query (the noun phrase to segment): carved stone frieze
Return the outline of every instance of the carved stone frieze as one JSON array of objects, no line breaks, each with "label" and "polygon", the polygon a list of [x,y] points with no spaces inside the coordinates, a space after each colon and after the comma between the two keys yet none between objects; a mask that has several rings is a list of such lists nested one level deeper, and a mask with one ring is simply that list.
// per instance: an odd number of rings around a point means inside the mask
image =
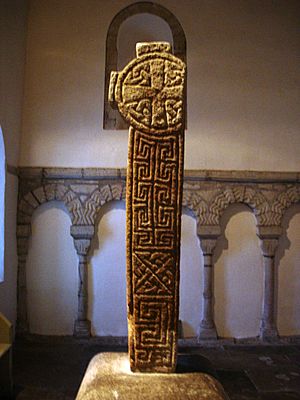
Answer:
[{"label": "carved stone frieze", "polygon": [[[19,183],[19,194],[17,224],[17,237],[19,268],[18,303],[18,330],[23,331],[28,329],[26,305],[26,259],[31,231],[31,219],[34,212],[43,203],[55,200],[63,202],[68,210],[72,223],[71,233],[74,239],[77,252],[79,256],[79,263],[86,263],[86,257],[89,251],[89,243],[82,244],[81,240],[91,240],[96,231],[95,226],[99,218],[101,208],[108,202],[118,200],[125,200],[126,170],[116,169],[86,168],[33,168],[27,167],[18,169]],[[261,240],[262,251],[266,258],[275,255],[276,241],[280,237],[282,219],[287,209],[292,205],[300,202],[300,173],[232,171],[200,171],[185,171],[182,205],[192,211],[197,221],[197,232],[199,239],[203,241],[203,250],[209,254],[213,251],[214,242],[210,243],[209,240],[217,240],[220,233],[220,221],[226,208],[235,203],[241,203],[247,205],[253,212],[256,218],[258,235]],[[77,327],[83,325],[88,326],[88,322],[78,320]],[[208,275],[211,268],[206,268]]]}]

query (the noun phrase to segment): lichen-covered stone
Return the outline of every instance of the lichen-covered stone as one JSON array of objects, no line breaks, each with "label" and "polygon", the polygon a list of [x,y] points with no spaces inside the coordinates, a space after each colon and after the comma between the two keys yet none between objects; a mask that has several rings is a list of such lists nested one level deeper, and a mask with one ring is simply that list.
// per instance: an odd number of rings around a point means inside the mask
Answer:
[{"label": "lichen-covered stone", "polygon": [[170,53],[171,47],[169,43],[161,42],[137,44],[137,58],[133,60],[120,72],[112,72],[109,94],[111,103],[116,103],[122,116],[130,123],[127,181],[126,211],[127,239],[127,282],[129,347],[130,363],[132,371],[162,372],[173,372],[176,367],[179,302],[179,256],[182,198],[184,139],[183,103],[185,74],[185,65],[181,60]]}]

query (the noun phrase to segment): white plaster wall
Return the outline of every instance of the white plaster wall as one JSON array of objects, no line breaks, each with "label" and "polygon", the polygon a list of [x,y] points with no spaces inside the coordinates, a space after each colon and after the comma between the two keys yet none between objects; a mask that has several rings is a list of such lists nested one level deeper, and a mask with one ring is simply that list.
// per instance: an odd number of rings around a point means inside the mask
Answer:
[{"label": "white plaster wall", "polygon": [[32,221],[32,233],[26,267],[27,269],[27,296],[30,331],[32,333],[51,335],[57,335],[72,334],[73,330],[74,322],[77,316],[78,295],[78,260],[70,233],[71,220],[64,206],[59,202],[50,202],[42,205],[35,211]]},{"label": "white plaster wall", "polygon": [[[188,85],[188,128],[186,134],[186,168],[276,170],[299,170],[300,135],[299,88],[300,65],[297,59],[299,46],[299,34],[298,24],[300,3],[296,0],[280,0],[275,3],[270,0],[234,1],[219,0],[215,2],[192,0],[181,2],[162,0],[158,2],[175,14],[183,26],[187,39]],[[25,89],[20,164],[24,166],[125,167],[127,162],[127,131],[106,131],[102,129],[103,95],[106,31],[113,17],[132,1],[63,0],[52,2],[45,0],[31,0],[28,24]],[[261,306],[262,272],[261,258],[251,214],[243,213],[230,221],[226,231],[229,247],[218,260],[216,267],[216,316],[219,335],[241,337],[257,335]],[[113,257],[121,258],[120,252],[124,245],[123,225],[124,215],[121,210],[110,210],[99,222],[99,248],[95,250],[90,267],[90,313],[95,334],[124,334],[124,296],[124,283],[114,268],[119,262]],[[201,272],[202,264],[192,220],[185,215],[184,219],[181,275],[182,281],[180,312],[185,335],[194,335],[200,321],[201,297]],[[117,296],[112,313],[112,302],[104,301],[102,294],[112,297],[116,290]],[[54,234],[48,226],[40,233],[46,236]],[[107,281],[116,279],[119,285],[109,286]],[[295,247],[296,259],[299,265],[299,247]],[[294,231],[299,231],[300,223],[296,219]],[[40,251],[36,248],[31,250],[33,258]],[[187,271],[191,271],[192,281]]]},{"label": "white plaster wall", "polygon": [[118,54],[118,68],[120,70],[126,66],[129,61],[136,57],[136,53],[135,48],[138,36],[138,42],[151,41],[168,41],[173,47],[173,40],[171,31],[169,25],[161,18],[152,14],[142,13],[130,17],[125,20],[120,27],[117,44]]},{"label": "white plaster wall", "polygon": [[261,312],[263,281],[263,272],[262,257],[256,232],[254,217],[250,211],[245,211],[244,207],[237,207],[231,207],[224,216],[223,221],[226,220],[227,225],[225,231],[225,240],[219,244],[216,252],[223,250],[215,265],[215,320],[218,334],[223,337],[232,337],[241,338],[258,336]]},{"label": "white plaster wall", "polygon": [[284,255],[280,262],[278,269],[278,280],[279,284],[278,297],[278,330],[281,335],[300,335],[300,295],[300,265],[299,260],[300,238],[300,206],[293,207],[293,208],[289,214],[290,219],[287,231],[287,240]]},{"label": "white plaster wall", "polygon": [[89,317],[92,322],[92,330],[94,335],[103,336],[127,336],[126,291],[126,261],[125,238],[125,204],[122,202],[114,202],[116,203],[106,205],[103,211],[98,227],[98,241],[94,244],[94,249],[89,268]]},{"label": "white plaster wall", "polygon": [[185,338],[197,336],[201,318],[203,283],[202,277],[203,261],[202,251],[201,251],[198,238],[196,234],[196,221],[194,217],[185,213],[182,216],[181,250],[180,267],[180,294],[179,319],[181,320],[182,324],[183,335]]},{"label": "white plaster wall", "polygon": [[[16,167],[18,163],[19,155],[19,146],[21,122],[22,101],[23,97],[23,83],[25,52],[26,20],[26,0],[2,0],[0,6],[0,43],[1,51],[0,74],[0,85],[1,89],[0,98],[0,123],[4,139],[6,163]],[[4,280],[0,285],[0,311],[4,313],[9,320],[15,325],[16,315],[16,284],[17,268],[16,245],[16,226],[17,192],[18,184],[17,177],[7,172],[5,179],[6,180],[5,197],[5,241]]]},{"label": "white plaster wall", "polygon": [[[188,86],[188,128],[186,138],[186,168],[278,170],[298,170],[300,165],[299,159],[300,141],[299,90],[300,67],[298,62],[299,34],[298,26],[300,5],[296,0],[280,0],[274,3],[269,0],[255,0],[250,2],[237,0],[231,2],[220,0],[215,2],[192,0],[181,2],[166,0],[158,2],[165,6],[179,18],[187,37]],[[127,131],[102,131],[103,93],[106,31],[114,15],[131,2],[127,1],[108,1],[82,0],[51,2],[44,0],[31,0],[29,18],[25,95],[20,164],[25,165],[41,165],[125,167],[127,160]]]}]

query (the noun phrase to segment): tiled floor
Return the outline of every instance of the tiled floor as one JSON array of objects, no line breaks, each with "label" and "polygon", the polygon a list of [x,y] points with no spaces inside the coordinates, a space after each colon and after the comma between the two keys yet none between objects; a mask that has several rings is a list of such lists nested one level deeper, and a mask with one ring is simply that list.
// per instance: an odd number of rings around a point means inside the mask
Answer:
[{"label": "tiled floor", "polygon": [[[179,367],[184,370],[187,366],[191,357],[194,368],[210,372],[217,375],[231,400],[279,400],[300,399],[300,345],[288,345],[284,344],[272,345],[250,345],[224,344],[216,346],[210,346],[180,347],[180,354],[186,355],[180,358]],[[78,343],[74,340],[52,340],[48,341],[17,341],[14,346],[14,357],[13,361],[14,371],[15,399],[20,400],[68,400],[75,399],[78,389],[88,364],[93,355],[103,351],[126,351],[125,346],[101,346],[94,341]]]}]

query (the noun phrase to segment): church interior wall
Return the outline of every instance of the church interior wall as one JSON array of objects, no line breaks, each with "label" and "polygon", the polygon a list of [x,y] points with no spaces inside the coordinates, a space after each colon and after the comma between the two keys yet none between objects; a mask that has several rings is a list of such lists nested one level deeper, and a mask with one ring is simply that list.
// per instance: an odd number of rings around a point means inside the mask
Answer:
[{"label": "church interior wall", "polygon": [[[298,86],[300,67],[297,57],[299,45],[298,19],[300,11],[298,1],[272,1],[219,1],[215,2],[192,0],[184,2],[162,0],[158,3],[170,10],[180,21],[187,39],[187,119],[185,169],[282,171],[299,171],[300,127]],[[12,165],[24,167],[72,167],[127,168],[127,130],[103,130],[104,77],[105,69],[105,44],[107,29],[114,16],[131,2],[122,0],[110,1],[81,0],[52,2],[44,0],[29,0],[24,94],[20,148],[18,152],[19,129],[12,129],[16,145],[8,145]],[[34,215],[27,267],[29,320],[33,334],[70,334],[76,310],[77,259],[69,237],[70,221],[60,205],[50,203]],[[215,319],[220,336],[241,337],[258,336],[263,284],[262,257],[253,216],[250,211],[236,207],[229,216],[217,251],[215,274]],[[125,214],[123,201],[106,207],[97,225],[98,232],[89,263],[89,312],[93,335],[126,336],[125,295]],[[203,256],[196,233],[197,229],[195,217],[185,212],[183,218],[181,261],[181,295],[180,316],[185,337],[197,336],[201,317],[203,284],[202,280]],[[289,245],[281,242],[278,278],[278,318],[280,333],[287,335],[300,334],[299,317],[299,299],[289,289],[292,279],[295,290],[300,287],[299,270],[299,207],[287,224]],[[15,242],[12,238],[10,252],[12,277],[0,285],[0,303],[11,319],[15,321],[16,261]],[[49,291],[49,281],[55,290],[70,291],[70,296],[60,299],[66,320],[55,318],[57,295],[52,297]],[[7,189],[12,199],[7,207],[16,207],[16,176],[10,176]],[[133,26],[128,26],[131,44],[144,25],[136,19]],[[15,47],[22,66],[24,31]],[[20,123],[20,105],[11,119]],[[11,211],[9,226],[15,226],[15,214]],[[294,323],[287,317],[287,310],[293,310]],[[19,76],[18,97],[20,102],[22,84]],[[24,24],[24,13],[21,15],[17,26]]]},{"label": "church interior wall", "polygon": [[0,311],[4,313],[11,321],[15,322],[16,318],[16,308],[17,266],[16,225],[17,198],[18,192],[18,181],[16,170],[19,160],[21,124],[25,54],[26,26],[26,15],[27,9],[26,2],[22,0],[13,1],[5,0],[1,4],[1,64],[0,68],[1,82],[0,114],[1,122],[1,126],[4,139],[6,168],[5,187],[5,239],[4,262],[4,280],[0,284]]}]

